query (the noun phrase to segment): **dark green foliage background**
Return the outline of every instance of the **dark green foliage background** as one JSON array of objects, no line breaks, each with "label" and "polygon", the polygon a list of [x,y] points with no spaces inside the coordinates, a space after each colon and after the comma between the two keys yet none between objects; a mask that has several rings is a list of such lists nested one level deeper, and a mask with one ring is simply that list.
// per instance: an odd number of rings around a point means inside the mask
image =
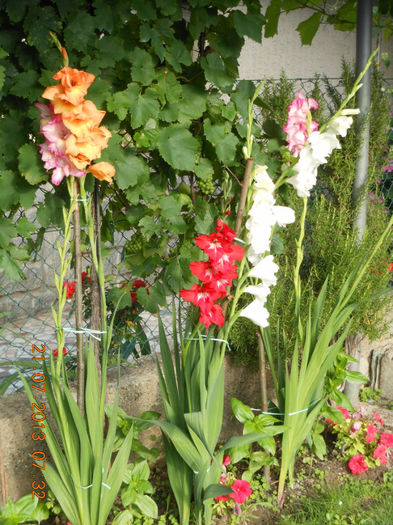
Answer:
[{"label": "dark green foliage background", "polygon": [[[213,228],[217,216],[230,207],[230,201],[223,203],[221,191],[227,166],[241,179],[243,171],[242,148],[246,129],[240,120],[247,112],[247,101],[255,89],[251,82],[234,83],[238,77],[238,58],[246,36],[260,42],[263,22],[259,0],[246,0],[244,9],[238,10],[238,0],[191,0],[186,4],[177,0],[117,0],[110,3],[103,1],[1,0],[0,5],[0,204],[0,266],[10,278],[16,280],[21,277],[20,261],[28,259],[42,235],[43,229],[53,225],[62,227],[61,207],[67,202],[64,182],[57,188],[47,184],[50,176],[43,169],[37,146],[43,139],[39,132],[39,112],[34,106],[46,86],[54,83],[52,77],[62,66],[61,57],[48,32],[53,31],[68,50],[70,66],[95,73],[96,79],[86,96],[108,112],[103,123],[114,133],[101,159],[114,163],[117,171],[114,185],[102,184],[102,197],[109,196],[109,204],[103,217],[103,241],[114,242],[114,231],[136,230],[135,242],[125,246],[124,262],[138,277],[147,277],[160,267],[160,279],[148,295],[140,291],[139,298],[145,308],[153,311],[166,295],[190,284],[189,262],[200,256],[192,241],[196,233],[206,233]],[[37,228],[26,219],[16,220],[18,208],[29,210],[34,204],[41,235],[31,235]],[[31,241],[21,248],[14,238],[19,235]],[[169,251],[167,246],[171,238],[181,240]],[[232,101],[223,101],[221,93],[232,93]],[[264,160],[256,148],[254,157]],[[240,189],[234,185],[231,196]]]}]

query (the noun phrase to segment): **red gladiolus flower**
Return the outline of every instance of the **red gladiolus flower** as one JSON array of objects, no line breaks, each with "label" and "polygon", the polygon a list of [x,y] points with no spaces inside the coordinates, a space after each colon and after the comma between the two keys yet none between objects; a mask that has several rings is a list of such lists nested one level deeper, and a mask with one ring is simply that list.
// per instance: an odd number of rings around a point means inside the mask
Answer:
[{"label": "red gladiolus flower", "polygon": [[376,434],[378,430],[373,424],[369,424],[366,428],[367,430],[367,434],[365,439],[367,443],[369,443],[375,441]]},{"label": "red gladiolus flower", "polygon": [[381,433],[379,441],[379,444],[383,445],[387,448],[389,448],[393,447],[393,433]]},{"label": "red gladiolus flower", "polygon": [[220,297],[220,294],[213,290],[208,288],[205,288],[201,286],[196,284],[191,286],[189,290],[180,289],[180,294],[185,300],[190,302],[195,305],[200,307],[201,311],[205,311],[210,309],[215,301]]},{"label": "red gladiolus flower", "polygon": [[213,304],[220,298],[224,298],[227,293],[227,288],[231,286],[233,279],[237,278],[237,267],[233,261],[242,259],[244,255],[244,249],[232,243],[235,237],[235,232],[222,221],[218,220],[216,226],[216,231],[208,235],[202,235],[195,238],[196,245],[203,250],[209,257],[209,261],[202,262],[198,261],[194,261],[190,265],[191,272],[202,281],[203,286],[198,285],[194,285],[188,290],[180,290],[180,294],[182,298],[200,307],[201,311],[200,322],[204,324],[208,328],[212,323],[222,327],[225,321],[222,311],[222,309],[219,305]]},{"label": "red gladiolus flower", "polygon": [[71,299],[75,292],[75,282],[73,281],[64,281],[63,286],[63,290],[66,286],[66,299]]},{"label": "red gladiolus flower", "polygon": [[364,472],[369,468],[367,463],[366,463],[362,454],[357,454],[352,457],[349,461],[348,465],[352,473],[358,475]]},{"label": "red gladiolus flower", "polygon": [[229,497],[239,504],[243,503],[252,493],[253,492],[250,487],[250,483],[248,481],[244,480],[236,480],[232,486],[231,487],[234,492],[230,494],[229,493]]},{"label": "red gladiolus flower", "polygon": [[225,321],[221,306],[217,304],[212,304],[209,309],[201,310],[200,322],[204,324],[207,329],[211,324],[215,324],[221,327],[224,325]]}]

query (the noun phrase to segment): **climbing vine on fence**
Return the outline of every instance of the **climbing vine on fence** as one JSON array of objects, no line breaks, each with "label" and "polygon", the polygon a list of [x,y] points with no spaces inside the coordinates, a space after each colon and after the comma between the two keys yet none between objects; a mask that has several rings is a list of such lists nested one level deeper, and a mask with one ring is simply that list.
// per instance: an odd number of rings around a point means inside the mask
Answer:
[{"label": "climbing vine on fence", "polygon": [[[0,266],[11,279],[23,277],[19,263],[27,259],[39,241],[45,228],[62,224],[61,207],[66,198],[62,188],[48,185],[49,176],[42,167],[37,146],[42,140],[39,131],[39,113],[34,104],[39,102],[43,87],[55,81],[51,78],[61,65],[59,54],[50,36],[52,31],[66,47],[72,67],[84,69],[97,76],[88,97],[107,112],[103,123],[114,133],[101,159],[116,164],[115,184],[103,184],[104,197],[109,197],[109,204],[104,212],[102,232],[104,242],[114,242],[114,231],[130,230],[134,233],[124,250],[124,264],[141,277],[147,277],[160,267],[160,278],[147,294],[144,289],[138,290],[138,297],[146,309],[153,311],[168,293],[188,285],[191,277],[188,263],[198,257],[192,242],[195,232],[209,232],[218,215],[231,211],[231,197],[240,189],[236,179],[241,179],[244,170],[241,146],[244,142],[245,130],[242,120],[247,111],[247,101],[255,89],[251,82],[234,83],[238,76],[238,59],[246,36],[259,42],[264,21],[259,0],[247,0],[241,4],[238,0],[191,0],[187,3],[176,0],[118,0],[110,4],[102,0],[64,2],[59,0],[2,0],[0,6],[0,140],[3,147],[0,157],[0,207],[3,213],[0,222]],[[28,210],[34,206],[36,215],[34,223],[27,219],[15,220],[17,209]],[[21,247],[16,240],[18,235],[31,240]],[[168,250],[169,239],[181,239],[181,243],[172,242],[172,249]],[[255,145],[255,158],[264,159]]]}]

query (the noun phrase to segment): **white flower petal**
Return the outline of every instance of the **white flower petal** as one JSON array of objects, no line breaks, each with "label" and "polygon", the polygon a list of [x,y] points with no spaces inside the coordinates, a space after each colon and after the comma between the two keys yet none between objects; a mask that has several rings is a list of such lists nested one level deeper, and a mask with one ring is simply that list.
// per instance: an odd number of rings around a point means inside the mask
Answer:
[{"label": "white flower petal", "polygon": [[263,302],[258,299],[256,299],[246,307],[240,314],[240,316],[248,318],[258,326],[265,328],[269,325],[268,320],[269,316],[269,312],[265,307]]},{"label": "white flower petal", "polygon": [[263,284],[266,286],[273,286],[277,283],[277,279],[275,275],[278,271],[279,267],[274,261],[273,255],[268,255],[260,260],[249,273],[249,277],[254,277],[262,280]]},{"label": "white flower petal", "polygon": [[273,208],[274,218],[275,216],[275,221],[279,226],[283,226],[287,224],[293,223],[295,220],[295,213],[293,209],[289,207],[281,206],[274,206]]}]

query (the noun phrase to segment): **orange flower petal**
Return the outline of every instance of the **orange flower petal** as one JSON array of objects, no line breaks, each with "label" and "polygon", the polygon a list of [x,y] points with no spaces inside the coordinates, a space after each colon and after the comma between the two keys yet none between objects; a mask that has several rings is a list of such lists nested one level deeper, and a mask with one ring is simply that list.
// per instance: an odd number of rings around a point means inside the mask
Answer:
[{"label": "orange flower petal", "polygon": [[92,173],[94,177],[101,181],[112,182],[115,175],[115,170],[114,166],[107,162],[103,161],[92,165],[85,171]]},{"label": "orange flower petal", "polygon": [[58,84],[54,86],[50,86],[45,89],[42,95],[43,98],[53,101],[56,97],[63,92],[62,86]]},{"label": "orange flower petal", "polygon": [[64,67],[53,76],[54,80],[60,80],[64,91],[63,98],[75,106],[81,103],[89,88],[95,78],[93,74],[68,67]]},{"label": "orange flower petal", "polygon": [[88,138],[92,128],[96,128],[100,123],[104,117],[106,112],[98,110],[93,102],[88,100],[75,107],[73,112],[62,113],[62,118],[65,126],[75,135],[79,138]]}]

